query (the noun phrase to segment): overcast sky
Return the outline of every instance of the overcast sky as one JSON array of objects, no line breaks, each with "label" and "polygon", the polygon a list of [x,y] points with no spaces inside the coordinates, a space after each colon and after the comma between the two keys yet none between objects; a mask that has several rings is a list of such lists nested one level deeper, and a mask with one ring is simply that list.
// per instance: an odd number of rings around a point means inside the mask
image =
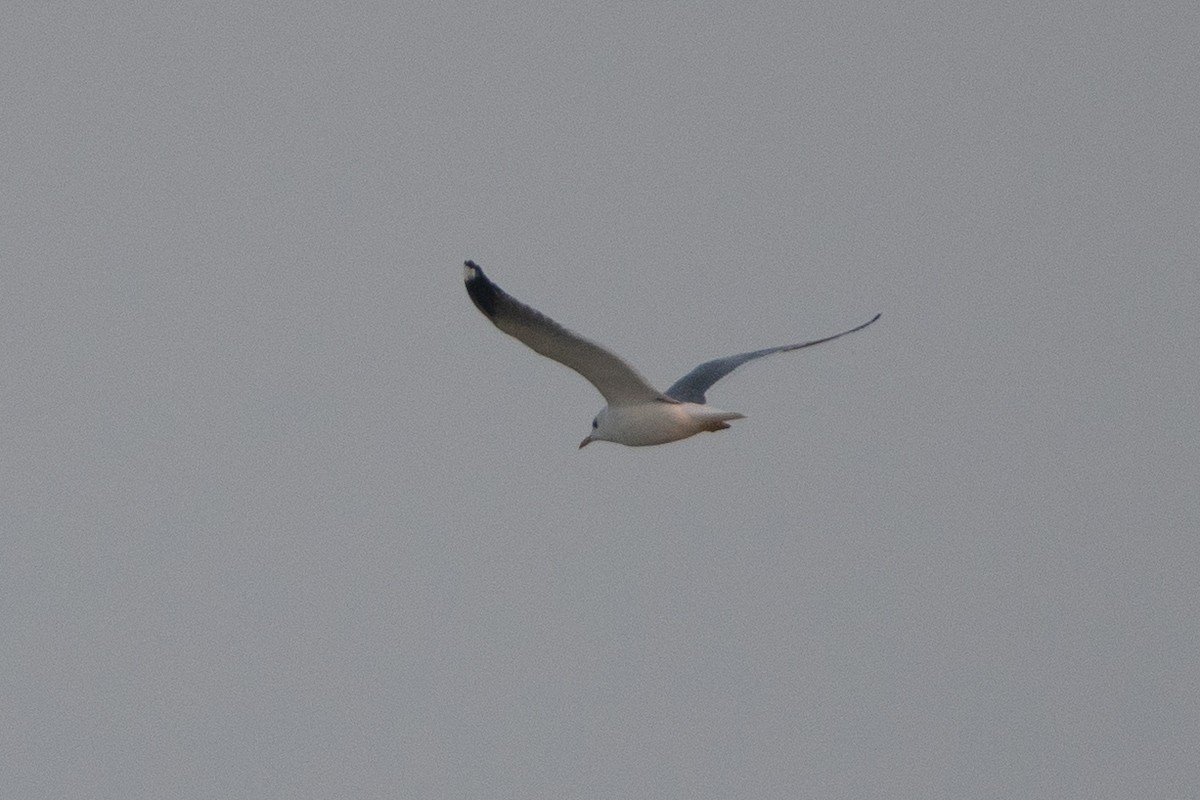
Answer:
[{"label": "overcast sky", "polygon": [[[1200,796],[1200,20],[1195,2],[928,3],[248,4],[20,3],[0,24],[0,376],[0,603],[0,796],[18,798],[1179,798]],[[619,353],[662,388],[705,359],[835,333],[883,312],[879,324],[838,342],[757,362],[716,385],[709,401],[747,415],[729,430],[655,448],[576,447],[603,401],[583,379],[499,333],[462,290],[463,259],[474,258],[509,292]]]}]

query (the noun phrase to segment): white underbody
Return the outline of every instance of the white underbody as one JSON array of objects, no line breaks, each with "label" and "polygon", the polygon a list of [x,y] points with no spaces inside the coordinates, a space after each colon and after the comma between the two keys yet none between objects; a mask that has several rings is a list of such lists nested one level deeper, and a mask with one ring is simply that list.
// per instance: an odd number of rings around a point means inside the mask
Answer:
[{"label": "white underbody", "polygon": [[642,404],[607,407],[598,414],[596,427],[580,446],[593,441],[609,441],[629,446],[645,446],[662,444],[683,439],[704,431],[714,431],[729,428],[727,421],[744,418],[742,413],[724,411],[707,405],[656,401]]}]

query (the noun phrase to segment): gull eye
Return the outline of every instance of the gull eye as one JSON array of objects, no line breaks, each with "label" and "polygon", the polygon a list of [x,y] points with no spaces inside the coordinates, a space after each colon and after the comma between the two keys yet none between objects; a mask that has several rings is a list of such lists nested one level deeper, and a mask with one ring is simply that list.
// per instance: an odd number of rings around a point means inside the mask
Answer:
[{"label": "gull eye", "polygon": [[592,427],[593,429],[597,429],[598,427],[598,418],[595,418],[592,423]]}]

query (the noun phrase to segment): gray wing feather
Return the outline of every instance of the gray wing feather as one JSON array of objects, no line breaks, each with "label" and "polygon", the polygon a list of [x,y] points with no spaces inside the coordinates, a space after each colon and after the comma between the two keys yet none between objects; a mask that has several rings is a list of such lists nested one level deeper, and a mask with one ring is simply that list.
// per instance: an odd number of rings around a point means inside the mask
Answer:
[{"label": "gray wing feather", "polygon": [[830,341],[840,337],[863,329],[879,319],[882,314],[876,314],[872,319],[852,329],[830,336],[806,342],[769,348],[726,357],[706,362],[693,369],[665,391],[666,395],[679,401],[702,404],[706,403],[705,392],[718,381],[740,366],[755,359],[773,354],[791,351]]},{"label": "gray wing feather", "polygon": [[491,281],[473,261],[465,261],[465,285],[470,298],[479,309],[497,328],[520,341],[535,351],[576,371],[597,388],[610,406],[633,404],[662,400],[674,402],[655,389],[630,366],[614,354],[566,329],[545,315],[513,298]]}]

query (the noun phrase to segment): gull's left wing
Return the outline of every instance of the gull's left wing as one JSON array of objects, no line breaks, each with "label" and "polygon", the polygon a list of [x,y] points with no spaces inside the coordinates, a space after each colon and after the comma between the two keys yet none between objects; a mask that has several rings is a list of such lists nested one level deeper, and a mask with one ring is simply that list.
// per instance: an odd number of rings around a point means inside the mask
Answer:
[{"label": "gull's left wing", "polygon": [[872,319],[852,329],[830,336],[806,342],[769,348],[713,360],[703,363],[692,370],[665,391],[666,395],[682,402],[706,404],[705,393],[715,383],[740,366],[752,360],[769,355],[796,350],[830,341],[865,328],[879,319],[882,314],[876,314]]}]

